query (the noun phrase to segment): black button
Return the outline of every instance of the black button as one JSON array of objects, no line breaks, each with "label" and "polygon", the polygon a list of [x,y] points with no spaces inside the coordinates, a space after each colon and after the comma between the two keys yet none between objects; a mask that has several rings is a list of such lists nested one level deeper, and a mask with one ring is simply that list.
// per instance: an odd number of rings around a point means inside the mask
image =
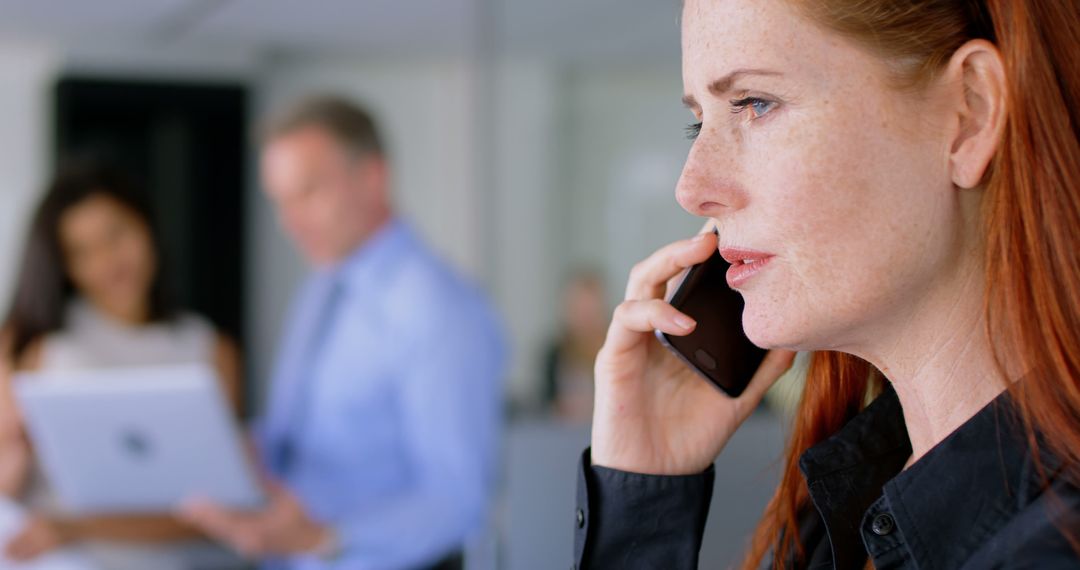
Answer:
[{"label": "black button", "polygon": [[872,521],[871,529],[877,536],[885,536],[891,534],[895,527],[894,519],[889,514],[879,514]]},{"label": "black button", "polygon": [[578,509],[576,513],[576,519],[578,528],[583,528],[585,523],[585,517],[584,513],[582,509]]}]

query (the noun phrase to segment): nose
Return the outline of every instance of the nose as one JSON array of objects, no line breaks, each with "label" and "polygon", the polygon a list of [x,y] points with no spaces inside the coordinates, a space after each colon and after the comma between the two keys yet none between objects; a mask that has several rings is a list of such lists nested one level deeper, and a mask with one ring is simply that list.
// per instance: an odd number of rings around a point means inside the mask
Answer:
[{"label": "nose", "polygon": [[691,148],[676,188],[676,199],[685,211],[699,217],[718,217],[743,207],[745,202],[745,194],[738,185],[739,173],[737,162],[718,144],[699,138]]}]

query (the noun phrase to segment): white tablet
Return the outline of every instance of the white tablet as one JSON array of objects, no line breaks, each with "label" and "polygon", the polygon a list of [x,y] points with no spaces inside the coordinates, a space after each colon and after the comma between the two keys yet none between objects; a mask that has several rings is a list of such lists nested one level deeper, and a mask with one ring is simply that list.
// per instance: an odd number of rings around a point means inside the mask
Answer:
[{"label": "white tablet", "polygon": [[120,368],[79,371],[24,373],[15,376],[14,388],[29,436],[50,484],[64,508],[76,514],[144,513],[172,511],[183,501],[197,495],[236,508],[250,508],[261,504],[262,496],[237,428],[215,374],[209,367],[192,365],[148,368]]}]

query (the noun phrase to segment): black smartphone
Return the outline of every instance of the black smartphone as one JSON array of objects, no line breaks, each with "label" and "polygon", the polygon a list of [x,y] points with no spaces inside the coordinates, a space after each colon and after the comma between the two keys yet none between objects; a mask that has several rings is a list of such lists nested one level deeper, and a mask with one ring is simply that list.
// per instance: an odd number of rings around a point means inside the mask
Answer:
[{"label": "black smartphone", "polygon": [[696,372],[731,397],[737,397],[743,392],[761,363],[767,351],[754,345],[745,335],[742,324],[743,301],[742,295],[728,286],[726,276],[729,265],[716,250],[709,259],[688,269],[682,281],[668,300],[677,309],[697,321],[696,329],[687,336],[672,336],[657,330],[656,335],[659,341]]}]

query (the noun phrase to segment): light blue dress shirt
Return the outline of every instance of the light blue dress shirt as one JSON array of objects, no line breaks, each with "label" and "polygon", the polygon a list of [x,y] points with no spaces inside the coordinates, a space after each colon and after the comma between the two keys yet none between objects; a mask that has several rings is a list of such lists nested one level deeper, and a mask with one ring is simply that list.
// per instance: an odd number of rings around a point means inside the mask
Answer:
[{"label": "light blue dress shirt", "polygon": [[495,482],[502,413],[502,387],[505,364],[504,343],[496,315],[481,293],[456,275],[426,247],[406,224],[393,220],[338,266],[315,274],[305,283],[287,322],[266,411],[256,424],[255,434],[267,468],[297,494],[313,518],[337,530],[342,555],[331,563],[308,555],[267,562],[267,567],[295,570],[394,570],[430,565],[461,547],[469,534],[484,524]]}]

